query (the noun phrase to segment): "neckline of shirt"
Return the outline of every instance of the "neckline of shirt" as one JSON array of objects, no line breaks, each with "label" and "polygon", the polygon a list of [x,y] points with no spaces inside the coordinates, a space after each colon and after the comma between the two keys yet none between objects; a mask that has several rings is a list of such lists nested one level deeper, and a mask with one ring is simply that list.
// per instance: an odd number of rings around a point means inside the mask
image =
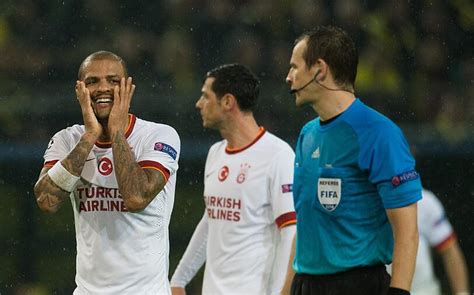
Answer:
[{"label": "neckline of shirt", "polygon": [[265,131],[266,131],[264,127],[261,126],[257,135],[252,142],[251,142],[243,147],[239,148],[231,148],[227,147],[225,148],[225,152],[228,154],[235,154],[243,151],[244,150],[245,150],[254,144],[264,135]]},{"label": "neckline of shirt", "polygon": [[348,114],[354,109],[356,105],[360,104],[362,102],[357,97],[351,104],[348,108],[341,113],[330,119],[322,122],[320,118],[318,118],[318,128],[322,131],[328,130],[329,129],[336,124],[334,123],[339,121]]},{"label": "neckline of shirt", "polygon": [[[132,132],[134,128],[136,121],[136,116],[132,114],[128,114],[128,120],[129,122],[125,133],[125,137],[128,138]],[[106,142],[102,142],[98,140],[97,140],[95,144],[97,147],[102,148],[111,148],[112,144],[112,142],[110,141]]]}]

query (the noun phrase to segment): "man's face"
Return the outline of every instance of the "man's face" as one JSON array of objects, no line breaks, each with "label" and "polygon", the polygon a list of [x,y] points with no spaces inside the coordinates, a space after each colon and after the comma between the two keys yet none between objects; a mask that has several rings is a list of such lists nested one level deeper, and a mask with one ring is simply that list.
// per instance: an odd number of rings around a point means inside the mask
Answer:
[{"label": "man's face", "polygon": [[212,89],[212,85],[215,79],[216,78],[207,78],[204,83],[201,90],[201,96],[196,103],[196,107],[200,110],[200,112],[203,122],[203,127],[208,128],[218,129],[219,126],[223,119],[222,101],[218,98],[216,94]]},{"label": "man's face", "polygon": [[90,93],[92,107],[98,119],[107,119],[110,113],[113,104],[114,96],[114,86],[120,86],[121,77],[124,77],[124,70],[122,64],[117,61],[106,59],[102,60],[92,60],[87,63],[83,69],[83,80]]},{"label": "man's face", "polygon": [[[292,90],[299,89],[305,85],[314,78],[314,69],[308,69],[304,60],[303,55],[306,49],[306,38],[295,44],[290,61],[290,68],[286,80]],[[296,98],[295,103],[297,106],[301,106],[305,104],[310,102],[311,95],[311,91],[314,90],[314,85],[310,85],[295,93]]]}]

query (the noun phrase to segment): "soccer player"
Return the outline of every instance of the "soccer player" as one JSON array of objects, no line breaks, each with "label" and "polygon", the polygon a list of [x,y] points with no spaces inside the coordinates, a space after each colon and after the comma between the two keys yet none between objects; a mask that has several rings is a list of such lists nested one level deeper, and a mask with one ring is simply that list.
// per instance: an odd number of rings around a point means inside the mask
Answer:
[{"label": "soccer player", "polygon": [[418,203],[418,227],[420,239],[412,288],[412,295],[441,295],[441,288],[439,282],[435,275],[431,252],[432,248],[441,256],[445,272],[449,280],[452,294],[470,294],[468,270],[464,256],[460,247],[453,229],[445,214],[442,204],[436,196],[429,190],[423,189],[422,193],[423,197]]},{"label": "soccer player", "polygon": [[292,192],[294,153],[290,146],[258,125],[253,115],[253,111],[259,92],[259,81],[250,70],[240,64],[226,64],[208,72],[201,90],[202,94],[195,106],[200,110],[204,128],[218,129],[223,139],[210,148],[205,165],[204,182],[204,198],[206,209],[171,280],[173,294],[185,294],[184,288],[205,262],[205,269],[202,290],[203,294],[278,294],[283,285],[288,265],[291,245],[295,230],[295,214],[293,205]]},{"label": "soccer player", "polygon": [[[365,105],[354,93],[354,82],[356,77],[358,58],[356,47],[346,32],[339,28],[322,26],[297,38],[291,57],[289,73],[286,79],[296,97],[296,106],[310,105],[319,116],[305,125],[300,132],[295,152],[294,199],[297,218],[296,252],[293,266],[296,273],[291,288],[292,294],[386,294],[409,294],[415,263],[418,239],[417,222],[417,202],[421,197],[421,184],[410,149],[400,129],[389,119]],[[393,260],[393,275],[391,280],[384,266]],[[288,290],[291,273],[285,286]]]},{"label": "soccer player", "polygon": [[83,115],[83,125],[74,125],[60,131],[53,136],[44,155],[44,165],[34,189],[37,203],[41,210],[50,213],[56,212],[67,199],[71,201],[74,213],[77,246],[76,285],[75,294],[171,294],[168,278],[169,252],[168,226],[173,205],[180,147],[180,138],[172,127],[143,120],[128,112],[135,88],[123,59],[111,52],[99,51],[88,56],[80,66],[75,91]]}]

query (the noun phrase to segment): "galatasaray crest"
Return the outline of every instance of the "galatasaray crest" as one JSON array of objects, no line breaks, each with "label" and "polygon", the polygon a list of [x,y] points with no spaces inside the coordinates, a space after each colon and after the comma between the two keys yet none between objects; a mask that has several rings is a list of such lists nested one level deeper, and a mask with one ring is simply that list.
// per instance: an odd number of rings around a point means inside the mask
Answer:
[{"label": "galatasaray crest", "polygon": [[244,182],[247,176],[249,168],[251,168],[250,164],[246,163],[242,163],[240,167],[240,171],[236,179],[237,183],[241,184],[242,183]]}]

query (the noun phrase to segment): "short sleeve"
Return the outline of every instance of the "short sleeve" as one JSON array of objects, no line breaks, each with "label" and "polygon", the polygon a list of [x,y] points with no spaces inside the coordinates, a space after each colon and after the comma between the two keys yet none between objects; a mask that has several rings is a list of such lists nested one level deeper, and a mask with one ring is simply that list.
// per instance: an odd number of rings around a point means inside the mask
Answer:
[{"label": "short sleeve", "polygon": [[48,144],[48,146],[44,154],[44,167],[51,167],[58,161],[63,159],[70,153],[72,149],[71,144],[74,144],[72,137],[68,136],[66,129],[65,129],[56,133],[51,139]]},{"label": "short sleeve", "polygon": [[274,216],[275,222],[279,228],[281,228],[296,223],[296,215],[293,202],[293,168],[295,156],[293,151],[289,147],[278,152],[273,159],[271,166],[269,167],[270,181],[270,189],[272,208]]},{"label": "short sleeve", "polygon": [[180,139],[176,131],[171,126],[162,125],[160,128],[156,128],[145,140],[141,147],[141,150],[138,154],[137,161],[140,166],[145,169],[154,169],[160,171],[164,176],[167,181],[171,175],[175,174],[178,168],[178,163],[180,152]]},{"label": "short sleeve", "polygon": [[431,247],[437,248],[450,239],[453,235],[453,229],[445,213],[445,211],[441,203],[432,192],[423,189],[423,199],[418,203],[419,227],[420,235],[423,235],[429,243]]},{"label": "short sleeve", "polygon": [[407,142],[400,129],[391,122],[386,122],[371,130],[361,144],[362,149],[360,161],[362,169],[367,169],[369,181],[376,185],[385,208],[395,208],[407,206],[421,199],[421,183],[420,178],[415,169],[415,161],[411,153]]}]

